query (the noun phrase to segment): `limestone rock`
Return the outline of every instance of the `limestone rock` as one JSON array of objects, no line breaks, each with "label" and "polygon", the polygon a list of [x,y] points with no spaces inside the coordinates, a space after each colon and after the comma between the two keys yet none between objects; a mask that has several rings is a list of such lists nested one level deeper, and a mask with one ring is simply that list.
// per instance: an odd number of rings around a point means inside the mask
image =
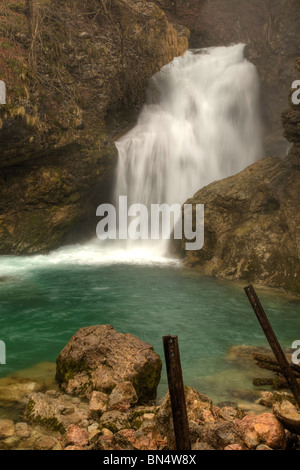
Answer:
[{"label": "limestone rock", "polygon": [[72,424],[80,424],[87,423],[88,413],[87,405],[76,406],[72,401],[72,398],[61,394],[57,392],[53,392],[52,394],[46,393],[36,393],[31,395],[24,413],[25,419],[30,422],[36,422],[57,431],[64,432]]},{"label": "limestone rock", "polygon": [[126,414],[116,410],[114,411],[109,411],[103,414],[100,419],[99,424],[99,428],[102,429],[104,428],[107,429],[113,433],[115,433],[123,429],[128,428],[130,427],[128,417]]},{"label": "limestone rock", "polygon": [[92,418],[96,420],[104,413],[107,411],[108,405],[108,395],[101,392],[95,391],[93,391],[90,399],[89,406],[89,413]]},{"label": "limestone rock", "polygon": [[98,391],[110,393],[117,384],[127,381],[132,383],[140,402],[146,402],[155,398],[160,377],[162,364],[159,356],[154,352],[153,347],[130,334],[122,334],[115,331],[111,325],[104,325],[100,326],[93,326],[80,329],[71,339],[59,355],[57,359],[57,365],[56,378],[62,390],[68,393],[83,396],[90,397],[93,391]]},{"label": "limestone rock", "polygon": [[125,429],[127,430],[122,430],[115,434],[113,438],[113,444],[118,448],[122,450],[158,450],[158,446],[157,441],[161,436],[150,433],[147,435],[138,431],[131,429]]},{"label": "limestone rock", "polygon": [[300,186],[299,169],[295,168],[288,156],[285,160],[270,156],[255,163],[236,175],[210,184],[199,191],[186,203],[195,205],[205,204],[205,241],[203,249],[199,251],[185,251],[186,239],[182,240],[177,246],[187,265],[201,267],[206,274],[224,278],[266,285],[300,293],[300,250],[298,241],[300,221]]},{"label": "limestone rock", "polygon": [[[10,42],[9,50],[2,49],[3,64],[1,77],[9,86],[8,104],[0,106],[0,214],[0,254],[46,252],[64,243],[80,239],[95,231],[95,198],[97,194],[97,205],[107,199],[117,161],[117,152],[112,131],[108,132],[105,121],[106,113],[114,114],[123,108],[134,110],[144,102],[147,82],[153,74],[188,48],[188,31],[184,27],[179,31],[169,23],[163,11],[148,1],[121,0],[99,1],[101,0],[64,2],[60,0],[35,2],[35,14],[27,18],[24,0],[18,10],[5,1],[1,7],[6,21],[0,24],[0,35],[4,42]],[[37,27],[39,40],[32,42],[31,33]],[[36,26],[35,18],[43,19]]]},{"label": "limestone rock", "polygon": [[34,445],[34,449],[37,450],[52,450],[58,444],[58,440],[56,438],[49,436],[41,436],[43,437],[38,438],[35,443]]},{"label": "limestone rock", "polygon": [[237,451],[246,450],[239,444],[232,444],[227,446],[223,449],[226,450],[233,450]]},{"label": "limestone rock", "polygon": [[12,420],[6,419],[1,419],[0,422],[0,439],[5,439],[14,436],[15,432],[15,428],[14,423]]},{"label": "limestone rock", "polygon": [[112,410],[127,411],[130,407],[138,402],[138,398],[135,390],[131,382],[127,381],[119,384],[114,388],[109,398],[109,408]]},{"label": "limestone rock", "polygon": [[218,450],[224,450],[228,446],[234,445],[238,445],[242,446],[244,444],[242,435],[240,431],[234,423],[229,421],[217,421],[217,422],[209,424],[204,427],[201,440],[205,441],[215,449]]},{"label": "limestone rock", "polygon": [[284,428],[295,434],[300,435],[300,414],[295,406],[289,401],[285,400],[285,401],[274,403],[273,412],[277,419],[283,424]]},{"label": "limestone rock", "polygon": [[262,415],[248,415],[241,420],[236,422],[246,444],[249,449],[255,449],[259,444],[264,444],[275,450],[281,450],[286,448],[286,441],[284,428],[274,415],[269,413],[266,413]]},{"label": "limestone rock", "polygon": [[[203,423],[213,416],[211,414],[213,407],[212,401],[204,395],[189,387],[185,387],[185,395],[187,411],[190,427],[193,435],[195,441],[199,435],[200,429],[198,424],[202,422]],[[175,449],[175,439],[173,430],[171,405],[169,393],[167,393],[161,405],[157,414],[157,425],[161,435],[167,437],[168,443],[170,449]]]},{"label": "limestone rock", "polygon": [[25,439],[30,437],[31,432],[27,423],[25,422],[19,422],[15,424],[15,428],[16,434],[20,439]]},{"label": "limestone rock", "polygon": [[79,447],[83,447],[87,446],[89,442],[89,438],[88,433],[84,430],[73,424],[71,425],[70,425],[65,434],[63,440],[63,442],[66,447],[70,445],[79,446]]}]

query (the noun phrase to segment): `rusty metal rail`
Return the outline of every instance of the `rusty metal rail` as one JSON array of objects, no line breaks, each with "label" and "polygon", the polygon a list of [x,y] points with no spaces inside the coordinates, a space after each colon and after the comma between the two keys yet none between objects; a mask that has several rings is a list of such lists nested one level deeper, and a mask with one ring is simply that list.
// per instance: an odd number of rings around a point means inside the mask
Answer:
[{"label": "rusty metal rail", "polygon": [[251,285],[244,288],[244,289],[259,322],[265,335],[276,358],[280,367],[282,374],[285,378],[287,382],[299,408],[300,408],[300,387],[296,379],[283,351],[275,334],[264,310],[257,295],[253,286]]},{"label": "rusty metal rail", "polygon": [[185,396],[181,365],[178,341],[178,337],[169,335],[163,337],[164,350],[166,363],[169,389],[172,412],[176,446],[177,450],[191,450],[191,445],[190,441],[188,419],[186,407]]}]

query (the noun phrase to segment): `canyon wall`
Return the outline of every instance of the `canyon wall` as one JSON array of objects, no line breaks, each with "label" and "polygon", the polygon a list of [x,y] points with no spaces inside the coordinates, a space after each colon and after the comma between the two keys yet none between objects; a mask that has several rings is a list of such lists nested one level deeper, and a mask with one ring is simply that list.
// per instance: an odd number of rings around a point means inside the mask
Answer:
[{"label": "canyon wall", "polygon": [[[274,156],[265,158],[250,166],[240,173],[224,180],[215,182],[197,192],[187,203],[198,204],[205,204],[205,239],[204,248],[199,251],[185,251],[185,240],[176,247],[188,265],[200,267],[206,274],[228,279],[256,283],[283,289],[300,295],[300,127],[300,106],[291,102],[292,89],[290,95],[290,106],[282,113],[282,121],[285,136],[293,145],[287,157],[283,159]],[[300,77],[300,56],[296,63],[296,69]]]},{"label": "canyon wall", "polygon": [[9,2],[0,0],[0,79],[5,81],[7,88],[7,104],[0,106],[0,254],[46,252],[80,236],[80,228],[88,235],[88,217],[94,217],[97,206],[108,199],[113,182],[117,153],[112,136],[105,123],[106,115],[125,108],[133,109],[143,103],[148,79],[175,56],[183,54],[188,46],[188,29],[172,26],[160,8],[146,1],[118,0],[67,1],[47,0],[40,2],[33,0],[13,0]]},{"label": "canyon wall", "polygon": [[191,30],[190,48],[197,48],[227,45],[240,42],[247,44],[246,53],[247,58],[257,66],[261,85],[261,103],[262,115],[265,128],[264,142],[266,155],[286,156],[289,143],[284,139],[280,116],[286,105],[286,98],[293,80],[297,79],[294,63],[299,54],[300,34],[300,13],[299,0],[156,0],[154,2],[162,7],[171,21],[176,21],[187,26]]}]

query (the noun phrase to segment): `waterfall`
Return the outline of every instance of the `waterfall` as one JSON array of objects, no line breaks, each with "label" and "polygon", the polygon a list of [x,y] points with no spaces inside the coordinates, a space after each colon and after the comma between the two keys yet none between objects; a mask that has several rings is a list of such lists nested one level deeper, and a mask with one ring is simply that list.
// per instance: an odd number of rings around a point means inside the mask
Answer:
[{"label": "waterfall", "polygon": [[[240,44],[232,46],[189,51],[183,57],[175,58],[172,63],[164,67],[149,82],[147,101],[140,114],[137,124],[132,130],[117,141],[119,156],[115,194],[116,202],[120,196],[128,196],[128,205],[136,203],[148,206],[155,203],[182,204],[198,190],[213,181],[235,174],[263,156],[259,115],[259,82],[255,67],[244,58],[244,45]],[[1,266],[6,276],[33,271],[40,267],[55,265],[74,264],[91,265],[121,263],[180,263],[165,257],[167,240],[108,240],[104,242],[95,237],[89,243],[60,248],[47,255],[38,255],[30,257],[2,257]]]},{"label": "waterfall", "polygon": [[[176,58],[153,77],[149,84],[146,103],[141,112],[136,126],[116,142],[119,154],[115,194],[116,200],[122,195],[128,196],[128,204],[143,204],[147,206],[157,203],[183,203],[199,189],[213,181],[230,176],[240,171],[263,156],[259,110],[259,81],[255,66],[244,58],[244,44],[230,46],[189,51],[182,57]],[[165,244],[161,243],[160,249],[165,249]],[[155,249],[159,248],[156,242]]]}]

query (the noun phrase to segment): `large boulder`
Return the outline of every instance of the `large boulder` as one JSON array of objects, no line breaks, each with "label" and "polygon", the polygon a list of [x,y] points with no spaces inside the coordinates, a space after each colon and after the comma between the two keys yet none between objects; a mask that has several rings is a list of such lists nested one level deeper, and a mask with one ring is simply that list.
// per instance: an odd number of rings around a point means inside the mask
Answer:
[{"label": "large boulder", "polygon": [[288,400],[281,401],[283,402],[274,403],[273,412],[277,419],[283,424],[284,428],[295,434],[300,435],[300,414],[296,407]]},{"label": "large boulder", "polygon": [[110,324],[100,326],[93,326],[80,329],[71,339],[59,355],[56,362],[57,366],[56,377],[61,389],[67,393],[90,398],[94,390],[110,394],[117,384],[130,381],[136,392],[139,402],[146,402],[156,398],[157,388],[160,379],[162,364],[160,357],[155,353],[151,345],[130,334],[119,334]]},{"label": "large boulder", "polygon": [[263,444],[275,450],[283,450],[286,446],[286,439],[283,425],[279,422],[273,414],[269,413],[266,413],[262,415],[248,415],[240,421],[236,421],[237,427],[242,436],[245,443],[249,449],[254,449]]}]

